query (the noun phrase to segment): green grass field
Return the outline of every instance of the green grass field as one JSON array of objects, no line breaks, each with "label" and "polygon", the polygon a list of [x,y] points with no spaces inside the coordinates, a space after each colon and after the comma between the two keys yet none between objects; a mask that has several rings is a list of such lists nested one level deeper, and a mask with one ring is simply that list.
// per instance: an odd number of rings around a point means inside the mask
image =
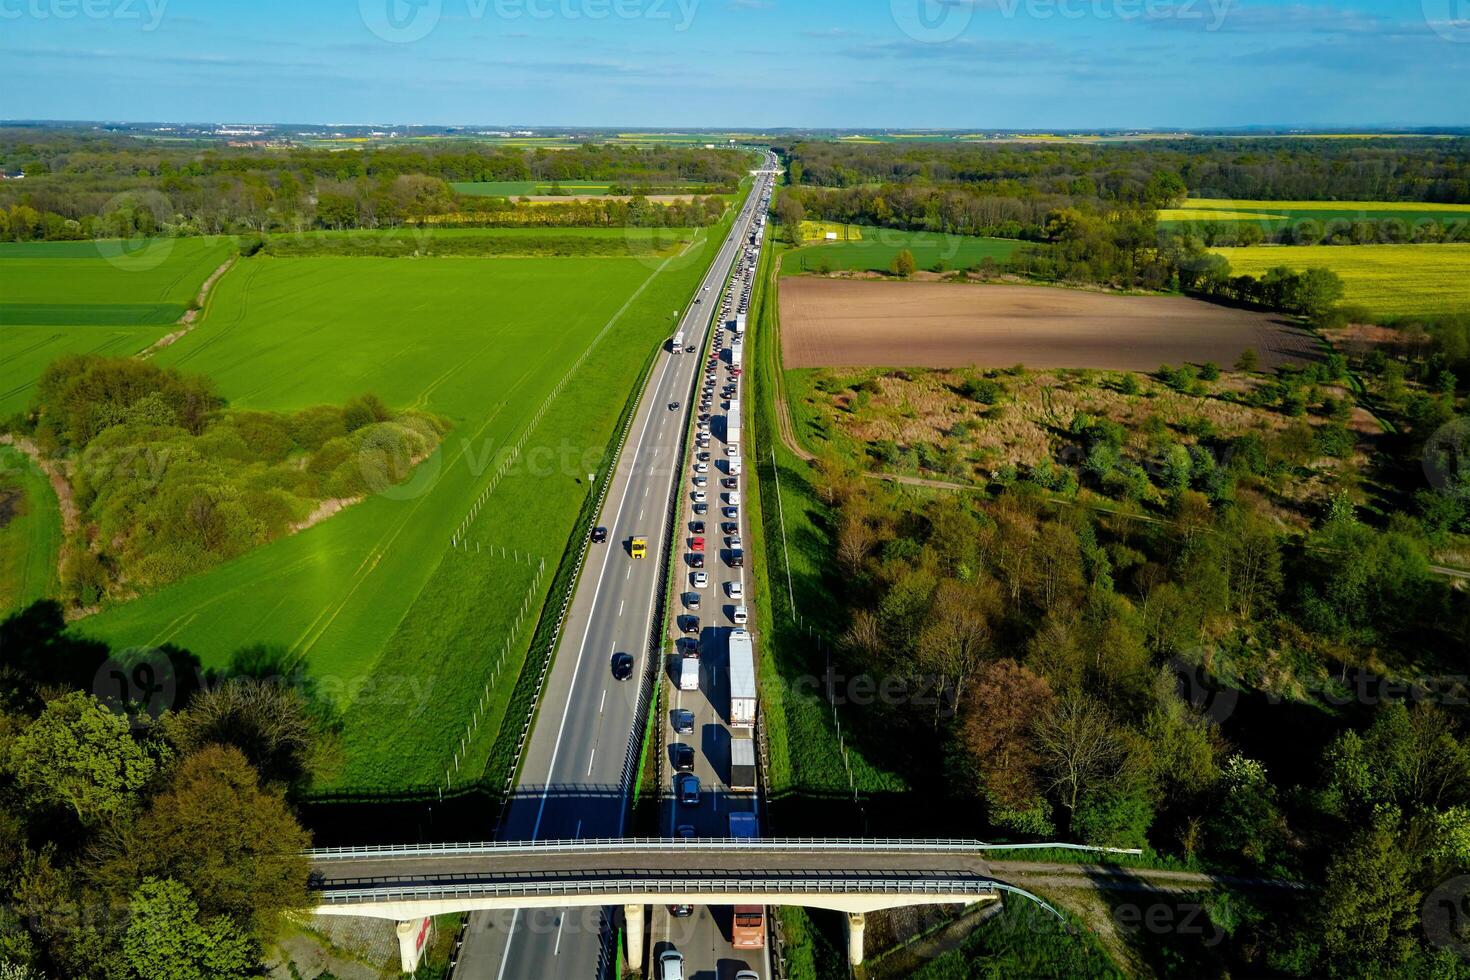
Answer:
[{"label": "green grass field", "polygon": [[57,563],[61,539],[61,522],[56,497],[47,479],[24,454],[11,447],[0,445],[0,617],[39,599],[54,595],[57,589]]},{"label": "green grass field", "polygon": [[[786,275],[823,271],[866,271],[887,272],[899,252],[905,249],[911,251],[920,270],[933,270],[941,262],[946,270],[962,270],[978,264],[988,257],[1001,261],[1022,244],[1012,240],[863,227],[859,230],[862,238],[856,241],[840,241],[812,245],[786,252],[781,261],[781,274]],[[842,226],[836,224],[832,230],[840,230]]]},{"label": "green grass field", "polygon": [[1376,316],[1395,317],[1470,312],[1470,244],[1439,245],[1277,246],[1215,249],[1230,261],[1233,272],[1258,275],[1277,265],[1299,270],[1311,267],[1329,268],[1342,277],[1345,285],[1345,302],[1365,306]]},{"label": "green grass field", "polygon": [[1410,226],[1427,221],[1463,228],[1470,220],[1470,205],[1438,204],[1414,202],[1310,201],[1267,201],[1190,198],[1180,208],[1161,210],[1158,215],[1160,226],[1171,227],[1210,223],[1259,222],[1263,230],[1272,231],[1307,221],[1323,224],[1339,222],[1400,220]]},{"label": "green grass field", "polygon": [[0,385],[0,418],[25,407],[31,386],[46,364],[66,353],[88,353],[125,356],[139,352],[167,333],[193,301],[204,281],[233,252],[234,242],[225,238],[157,239],[135,244],[116,241],[0,244]]},{"label": "green grass field", "polygon": [[[344,400],[370,390],[395,407],[420,407],[447,417],[453,425],[441,447],[406,481],[319,524],[184,582],[83,620],[82,629],[119,645],[178,643],[217,666],[246,643],[265,643],[289,649],[344,712],[345,764],[326,789],[427,789],[442,781],[472,715],[480,718],[455,785],[470,781],[485,762],[554,570],[628,391],[629,382],[690,296],[723,228],[700,231],[688,252],[671,258],[443,258],[427,261],[381,258],[257,258],[244,260],[218,283],[208,314],[194,332],[157,355],[160,364],[211,376],[235,408],[289,409]],[[512,652],[496,673],[490,700],[480,701],[508,636]],[[501,480],[495,477],[515,446],[521,447]],[[450,544],[462,526],[461,549]]]},{"label": "green grass field", "polygon": [[[456,193],[471,196],[513,197],[554,195],[557,188],[568,196],[585,195],[603,196],[613,193],[611,183],[607,181],[469,181],[451,183],[450,187]],[[685,180],[663,180],[654,182],[661,187],[688,184]]]}]

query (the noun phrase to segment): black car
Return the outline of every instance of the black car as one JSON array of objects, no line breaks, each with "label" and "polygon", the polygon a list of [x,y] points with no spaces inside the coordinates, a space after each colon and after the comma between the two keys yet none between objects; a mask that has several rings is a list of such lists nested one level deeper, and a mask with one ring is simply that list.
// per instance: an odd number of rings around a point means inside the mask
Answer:
[{"label": "black car", "polygon": [[689,554],[688,559],[689,567],[699,569],[704,567],[704,554],[695,552]]},{"label": "black car", "polygon": [[692,520],[690,526],[691,534],[701,536],[705,534],[705,522],[701,520]]},{"label": "black car", "polygon": [[592,529],[591,538],[592,543],[604,543],[607,539],[608,533],[606,527],[599,526]]},{"label": "black car", "polygon": [[688,807],[696,807],[700,804],[701,794],[699,778],[691,774],[685,773],[680,776],[677,783],[678,800],[681,805]]},{"label": "black car", "polygon": [[688,744],[676,743],[671,746],[671,755],[673,767],[676,772],[692,772],[695,764],[695,750]]},{"label": "black car", "polygon": [[693,915],[694,909],[693,905],[670,905],[668,908],[669,914],[675,918],[685,918]]},{"label": "black car", "polygon": [[700,631],[700,625],[699,618],[695,616],[687,616],[683,618],[683,632],[686,634],[692,634],[697,635]]},{"label": "black car", "polygon": [[738,522],[728,521],[722,524],[722,530],[725,535],[739,534],[739,526]]},{"label": "black car", "polygon": [[687,709],[675,709],[672,713],[672,723],[675,733],[682,735],[693,735],[695,728],[693,712]]},{"label": "black car", "polygon": [[634,658],[630,653],[620,652],[613,655],[611,661],[611,668],[614,679],[621,681],[626,680],[632,676],[634,665]]}]

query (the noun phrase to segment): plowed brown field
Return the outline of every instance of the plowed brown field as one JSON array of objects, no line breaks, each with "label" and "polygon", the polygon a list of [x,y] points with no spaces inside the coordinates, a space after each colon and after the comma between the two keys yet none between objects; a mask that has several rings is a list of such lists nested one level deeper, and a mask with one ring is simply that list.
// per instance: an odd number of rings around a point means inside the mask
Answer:
[{"label": "plowed brown field", "polygon": [[1313,335],[1278,316],[1215,305],[1182,297],[1117,295],[1051,287],[839,280],[814,277],[792,277],[781,280],[781,330],[784,368],[894,366],[954,367],[972,365],[984,367],[1088,368],[1151,371],[1165,364],[1214,362],[1229,367],[1247,347],[1256,350],[1262,369],[1310,359],[1319,346]]}]

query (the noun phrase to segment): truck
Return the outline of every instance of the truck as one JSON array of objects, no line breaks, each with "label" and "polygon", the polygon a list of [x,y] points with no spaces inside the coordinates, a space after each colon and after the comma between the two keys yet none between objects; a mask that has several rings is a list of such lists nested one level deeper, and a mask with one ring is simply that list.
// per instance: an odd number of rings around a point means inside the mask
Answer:
[{"label": "truck", "polygon": [[743,344],[738,338],[730,345],[731,361],[732,366],[737,368],[742,365],[743,353]]},{"label": "truck", "polygon": [[726,425],[725,440],[727,444],[738,445],[740,441],[740,403],[738,398],[730,400],[726,415]]},{"label": "truck", "polygon": [[733,792],[752,793],[756,791],[756,765],[755,744],[753,738],[747,737],[731,739],[731,755],[729,781],[730,788]]},{"label": "truck", "polygon": [[683,691],[695,691],[699,689],[699,676],[700,660],[694,656],[685,656],[680,658],[678,678],[678,688]]},{"label": "truck", "polygon": [[729,837],[737,839],[757,839],[759,835],[758,820],[756,814],[749,812],[730,812],[728,819],[729,829]]},{"label": "truck", "polygon": [[754,729],[757,705],[757,692],[753,646],[751,635],[746,629],[735,629],[730,633],[729,644],[730,695],[729,714],[730,728]]},{"label": "truck", "polygon": [[732,946],[737,949],[762,949],[765,945],[765,908],[759,905],[735,905],[733,911],[732,934]]},{"label": "truck", "polygon": [[684,344],[685,334],[683,330],[679,330],[673,336],[671,342],[671,353],[678,354],[683,350]]},{"label": "truck", "polygon": [[747,326],[748,314],[737,314],[734,323],[734,331],[737,336],[743,335]]}]

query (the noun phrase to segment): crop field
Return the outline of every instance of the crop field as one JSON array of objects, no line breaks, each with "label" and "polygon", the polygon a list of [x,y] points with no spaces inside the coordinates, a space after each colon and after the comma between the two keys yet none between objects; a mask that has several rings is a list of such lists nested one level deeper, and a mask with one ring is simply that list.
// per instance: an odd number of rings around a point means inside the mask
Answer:
[{"label": "crop field", "polygon": [[834,234],[839,241],[858,241],[863,239],[862,226],[837,222],[804,220],[799,224],[803,241],[810,242],[824,241],[828,234]]},{"label": "crop field", "polygon": [[56,497],[46,477],[20,451],[0,444],[0,617],[32,602],[55,594],[57,587],[57,562],[61,539],[61,522]]},{"label": "crop field", "polygon": [[780,299],[783,360],[786,368],[896,366],[1066,367],[1151,371],[1164,364],[1203,363],[1232,364],[1246,348],[1255,348],[1263,368],[1303,360],[1318,346],[1310,334],[1277,317],[1172,296],[1128,296],[1037,286],[857,281],[808,277],[784,280]]},{"label": "crop field", "polygon": [[158,354],[158,363],[212,376],[235,408],[292,409],[374,392],[390,405],[432,410],[453,424],[440,448],[405,480],[307,530],[188,580],[84,620],[83,629],[119,645],[178,643],[219,666],[240,646],[262,643],[290,650],[344,715],[345,766],[325,787],[339,790],[429,788],[442,783],[463,737],[467,749],[454,786],[473,781],[485,763],[558,560],[635,375],[694,288],[719,227],[700,232],[686,254],[667,258],[318,258],[245,260],[220,282],[207,318],[190,335]]},{"label": "crop field", "polygon": [[1158,215],[1159,224],[1166,226],[1194,224],[1256,221],[1265,230],[1274,230],[1304,222],[1312,222],[1322,225],[1339,222],[1399,220],[1410,227],[1430,220],[1453,228],[1464,229],[1470,222],[1470,205],[1408,202],[1336,201],[1270,201],[1193,198],[1186,200],[1181,208],[1161,210]]},{"label": "crop field", "polygon": [[203,282],[233,251],[233,242],[224,238],[183,238],[137,242],[103,241],[0,244],[0,417],[24,408],[32,384],[46,364],[67,353],[92,353],[127,356],[144,349],[166,333],[194,300]]},{"label": "crop field", "polygon": [[1311,267],[1329,268],[1343,278],[1346,303],[1366,306],[1371,313],[1385,317],[1444,314],[1470,311],[1470,244],[1429,244],[1421,245],[1265,246],[1215,249],[1230,261],[1233,272],[1259,275],[1272,267],[1285,266],[1299,270]]},{"label": "crop field", "polygon": [[[566,181],[562,182],[540,181],[468,181],[450,183],[451,189],[457,193],[472,196],[549,198],[555,200],[605,196],[613,193],[612,186],[609,182]],[[661,180],[657,186],[688,183],[684,181]]]},{"label": "crop field", "polygon": [[[885,228],[861,227],[860,240],[830,242],[788,251],[782,257],[781,272],[785,277],[806,272],[843,271],[887,273],[899,252],[906,249],[913,253],[919,270],[962,270],[977,265],[988,257],[1000,261],[1009,256],[1021,243],[1013,240],[923,232],[911,232]],[[835,224],[831,230],[840,230],[843,226]],[[859,226],[847,226],[857,231]]]}]

